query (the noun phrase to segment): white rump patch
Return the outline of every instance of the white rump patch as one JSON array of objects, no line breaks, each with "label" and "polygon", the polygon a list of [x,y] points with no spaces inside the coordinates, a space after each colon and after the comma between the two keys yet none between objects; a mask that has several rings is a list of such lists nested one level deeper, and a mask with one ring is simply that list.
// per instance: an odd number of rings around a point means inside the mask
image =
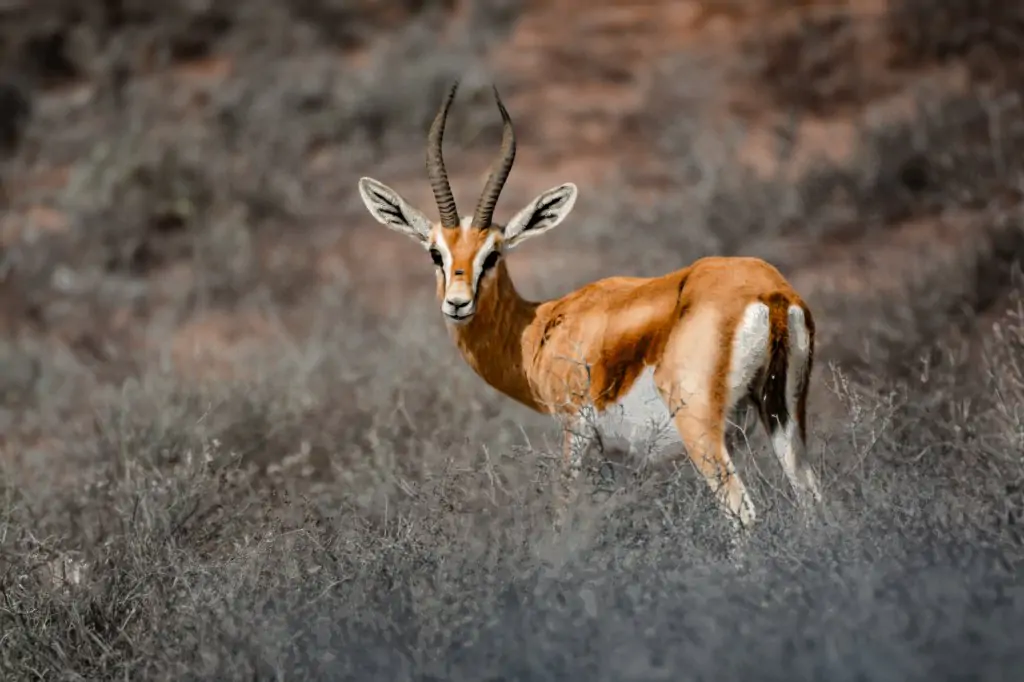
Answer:
[{"label": "white rump patch", "polygon": [[747,306],[734,334],[728,382],[729,386],[729,403],[726,410],[731,410],[746,394],[750,383],[758,371],[765,366],[768,360],[770,332],[770,310],[766,304],[758,302]]}]

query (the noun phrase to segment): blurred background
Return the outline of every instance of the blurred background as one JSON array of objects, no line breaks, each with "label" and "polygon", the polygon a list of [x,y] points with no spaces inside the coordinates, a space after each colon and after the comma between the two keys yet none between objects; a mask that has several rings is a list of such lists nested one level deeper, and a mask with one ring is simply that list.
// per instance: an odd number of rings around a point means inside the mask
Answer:
[{"label": "blurred background", "polygon": [[[999,0],[673,0],[220,0],[0,0],[0,596],[0,668],[9,678],[260,679],[277,674],[312,679],[655,679],[682,674],[737,679],[996,679],[1023,661],[1011,635],[1024,625],[1019,559],[1024,558],[1024,279],[1024,6]],[[827,485],[827,515],[808,524],[796,517],[779,469],[756,431],[733,446],[764,521],[743,558],[727,557],[711,497],[687,470],[670,482],[624,481],[580,509],[579,529],[554,537],[541,511],[557,428],[486,387],[456,355],[436,309],[431,262],[415,245],[373,223],[355,192],[360,175],[376,177],[434,215],[424,164],[426,128],[454,78],[463,82],[446,131],[446,162],[462,213],[474,204],[499,143],[501,122],[489,87],[497,83],[515,124],[520,146],[495,218],[501,223],[538,192],[568,180],[581,188],[574,213],[560,229],[519,249],[508,263],[522,294],[538,300],[611,274],[659,275],[706,255],[755,255],[774,262],[806,298],[817,316],[817,361],[812,387],[812,453]]]}]

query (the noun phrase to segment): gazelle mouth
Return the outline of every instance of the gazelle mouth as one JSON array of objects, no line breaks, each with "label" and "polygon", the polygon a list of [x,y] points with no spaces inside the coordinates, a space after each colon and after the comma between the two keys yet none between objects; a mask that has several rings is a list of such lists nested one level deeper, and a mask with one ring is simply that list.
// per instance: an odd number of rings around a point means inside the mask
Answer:
[{"label": "gazelle mouth", "polygon": [[474,313],[469,313],[462,315],[453,314],[445,312],[444,314],[447,319],[451,322],[456,324],[460,324],[465,322],[471,318]]}]

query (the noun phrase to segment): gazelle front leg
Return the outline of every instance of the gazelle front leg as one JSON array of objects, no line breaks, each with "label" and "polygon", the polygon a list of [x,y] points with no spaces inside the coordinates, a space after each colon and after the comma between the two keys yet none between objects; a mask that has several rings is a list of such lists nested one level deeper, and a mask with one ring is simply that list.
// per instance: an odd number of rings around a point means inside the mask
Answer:
[{"label": "gazelle front leg", "polygon": [[566,517],[569,508],[576,498],[579,476],[583,467],[583,457],[595,438],[592,410],[583,409],[578,415],[563,422],[563,439],[558,486],[559,490],[556,512],[556,527],[561,527]]}]

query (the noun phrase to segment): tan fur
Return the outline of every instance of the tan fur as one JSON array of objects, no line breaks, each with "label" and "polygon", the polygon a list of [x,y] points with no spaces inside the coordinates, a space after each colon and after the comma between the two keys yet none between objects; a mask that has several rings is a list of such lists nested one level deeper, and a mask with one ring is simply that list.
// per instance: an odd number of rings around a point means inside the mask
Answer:
[{"label": "tan fur", "polygon": [[[805,303],[774,267],[761,259],[710,257],[658,278],[613,277],[596,281],[555,300],[533,303],[520,297],[502,261],[494,276],[481,282],[476,316],[466,325],[448,327],[466,361],[494,388],[543,413],[575,412],[588,399],[600,410],[623,396],[646,365],[658,367],[658,376],[669,383],[673,364],[684,361],[688,351],[684,339],[691,325],[700,323],[699,310],[714,309],[717,322],[700,330],[702,336],[713,335],[717,346],[714,366],[709,375],[709,408],[717,419],[726,406],[726,382],[734,330],[746,306],[761,299],[765,292],[778,292],[790,303],[803,306],[808,322],[812,319]],[[460,261],[468,264],[473,259],[472,244],[484,241],[487,231],[471,232],[459,241]],[[773,334],[786,334],[784,310],[781,324],[772,326]],[[444,295],[443,283],[439,281],[438,298]]]},{"label": "tan fur", "polygon": [[[589,402],[599,411],[623,397],[646,366],[655,367],[655,382],[674,416],[675,425],[695,466],[721,496],[723,504],[738,513],[744,492],[723,444],[730,394],[727,381],[736,326],[749,304],[776,298],[783,307],[771,306],[771,346],[787,336],[786,308],[793,303],[804,310],[810,334],[814,334],[811,314],[804,301],[775,267],[758,258],[706,257],[689,266],[656,278],[613,277],[596,281],[555,300],[528,302],[518,294],[502,259],[493,275],[480,283],[475,317],[463,326],[448,325],[450,333],[467,363],[492,387],[535,410],[561,417],[566,426],[564,453],[567,467],[570,457],[569,428],[582,405]],[[456,233],[447,237],[457,267],[470,271],[476,248],[488,237],[488,229]],[[799,393],[798,427],[805,433],[806,388]],[[444,283],[439,275],[438,297],[445,296]]]}]

